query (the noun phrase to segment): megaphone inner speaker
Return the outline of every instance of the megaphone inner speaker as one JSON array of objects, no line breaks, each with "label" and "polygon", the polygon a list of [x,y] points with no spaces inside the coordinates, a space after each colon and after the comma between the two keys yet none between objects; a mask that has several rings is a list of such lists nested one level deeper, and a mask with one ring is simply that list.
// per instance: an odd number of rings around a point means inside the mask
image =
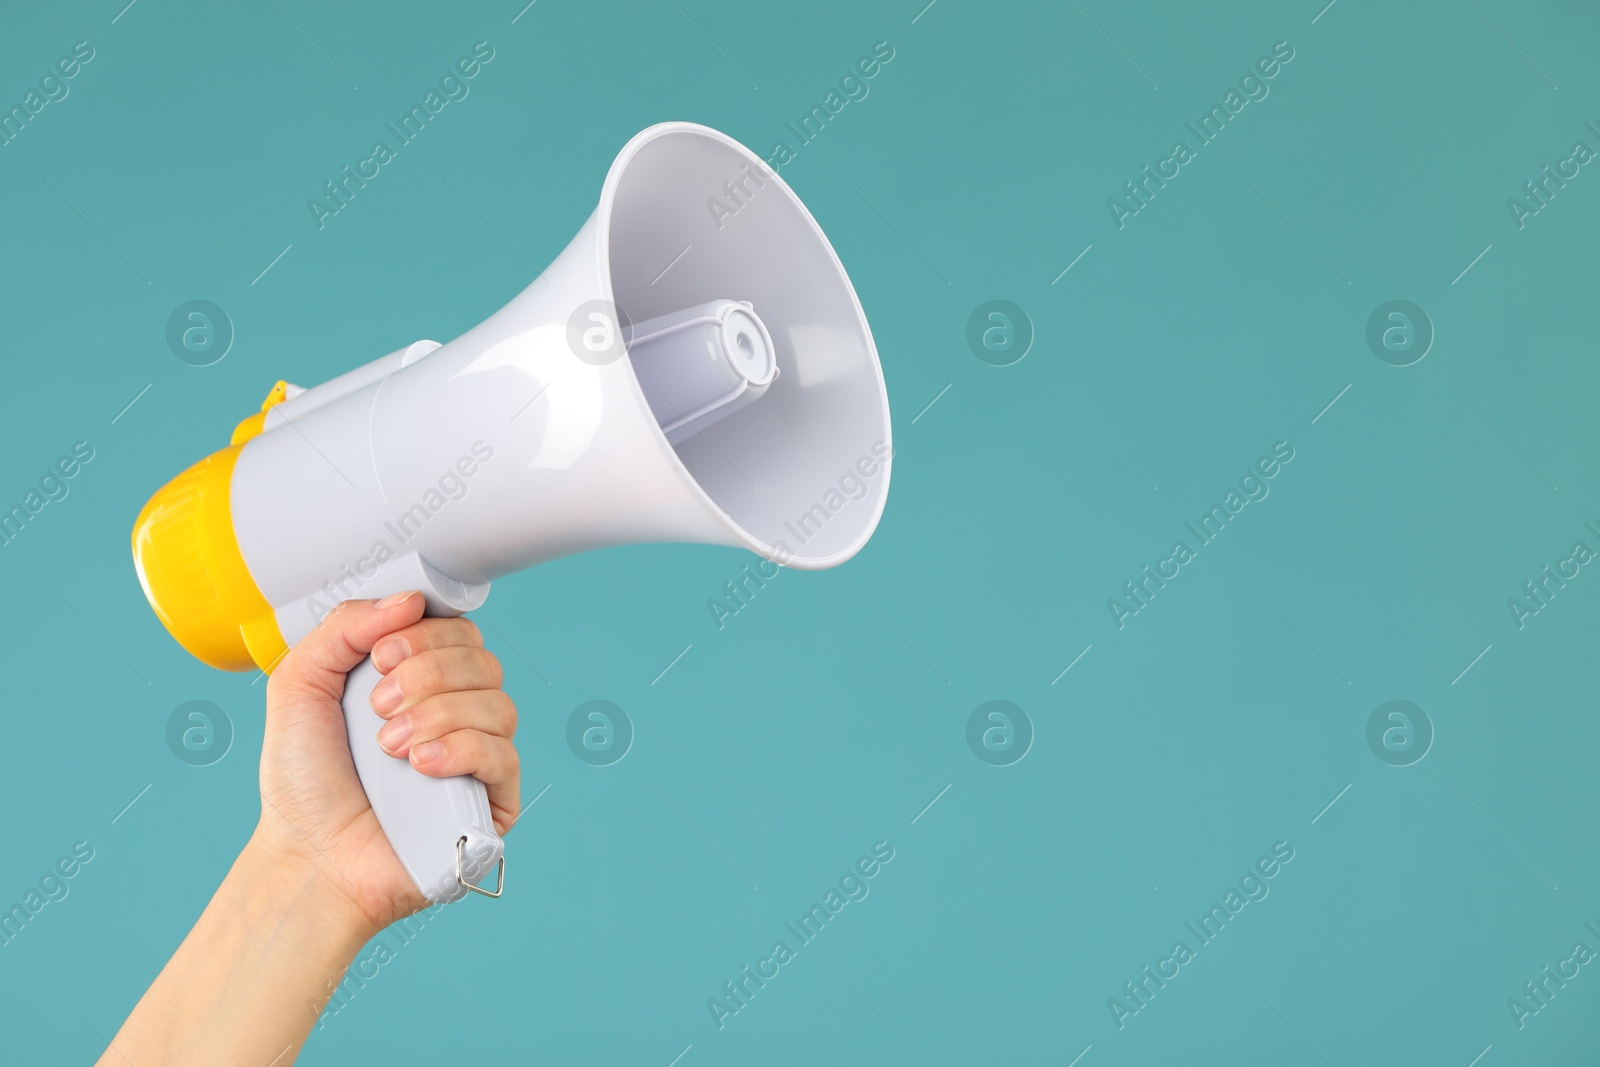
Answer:
[{"label": "megaphone inner speaker", "polygon": [[[726,371],[740,399],[703,418],[683,409],[648,365],[641,328],[631,331],[640,346],[629,354],[639,384],[680,460],[705,493],[766,555],[802,569],[826,568],[859,550],[878,522],[886,495],[892,449],[886,395],[871,332],[847,274],[821,229],[795,194],[762,160],[731,139],[703,127],[676,126],[632,146],[613,164],[600,203],[602,273],[608,273],[613,300],[630,323],[673,322],[689,309],[721,317],[737,374]],[[769,341],[777,373],[771,374],[762,348]]]}]

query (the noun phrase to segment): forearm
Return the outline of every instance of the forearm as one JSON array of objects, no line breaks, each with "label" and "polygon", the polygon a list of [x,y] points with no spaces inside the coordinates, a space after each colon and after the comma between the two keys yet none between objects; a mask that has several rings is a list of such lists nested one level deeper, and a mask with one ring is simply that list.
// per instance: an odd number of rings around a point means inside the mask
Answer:
[{"label": "forearm", "polygon": [[367,921],[333,883],[337,872],[283,861],[252,838],[188,936],[134,1010],[99,1062],[104,1065],[201,1064],[285,1065],[291,1063],[332,990],[370,934]]}]

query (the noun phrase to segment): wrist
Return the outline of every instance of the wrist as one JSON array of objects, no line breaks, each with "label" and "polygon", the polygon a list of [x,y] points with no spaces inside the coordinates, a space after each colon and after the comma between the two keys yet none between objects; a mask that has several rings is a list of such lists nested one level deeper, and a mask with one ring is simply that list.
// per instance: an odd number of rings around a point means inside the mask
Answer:
[{"label": "wrist", "polygon": [[258,827],[236,861],[228,879],[240,878],[249,888],[249,894],[273,921],[292,922],[302,938],[342,968],[381,928],[339,884],[344,876],[334,868],[330,860],[309,854],[309,849],[287,847]]},{"label": "wrist", "polygon": [[258,832],[242,851],[195,925],[117,1037],[117,1063],[133,1053],[132,1062],[187,1064],[281,1062],[300,1047],[368,936],[370,925],[319,864],[277,850],[270,836]]}]

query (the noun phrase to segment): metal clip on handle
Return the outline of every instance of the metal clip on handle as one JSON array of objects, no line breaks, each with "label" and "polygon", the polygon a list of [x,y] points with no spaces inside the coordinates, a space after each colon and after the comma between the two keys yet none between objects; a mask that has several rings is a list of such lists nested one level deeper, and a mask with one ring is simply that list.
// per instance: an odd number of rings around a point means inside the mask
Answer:
[{"label": "metal clip on handle", "polygon": [[458,839],[456,847],[456,878],[458,885],[471,892],[495,899],[500,897],[504,888],[504,879],[505,861],[503,852],[498,859],[496,889],[492,892],[468,881],[463,876],[463,853],[468,840],[467,836],[463,835]]}]

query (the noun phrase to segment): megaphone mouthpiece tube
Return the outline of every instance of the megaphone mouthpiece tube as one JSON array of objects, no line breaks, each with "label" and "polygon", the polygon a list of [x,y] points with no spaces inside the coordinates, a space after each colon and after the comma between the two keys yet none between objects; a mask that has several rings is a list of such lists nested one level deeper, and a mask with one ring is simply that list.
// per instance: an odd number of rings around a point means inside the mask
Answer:
[{"label": "megaphone mouthpiece tube", "polygon": [[646,320],[626,331],[631,363],[655,418],[670,442],[676,444],[759,399],[779,374],[776,350],[769,332],[749,303],[722,298]]}]

